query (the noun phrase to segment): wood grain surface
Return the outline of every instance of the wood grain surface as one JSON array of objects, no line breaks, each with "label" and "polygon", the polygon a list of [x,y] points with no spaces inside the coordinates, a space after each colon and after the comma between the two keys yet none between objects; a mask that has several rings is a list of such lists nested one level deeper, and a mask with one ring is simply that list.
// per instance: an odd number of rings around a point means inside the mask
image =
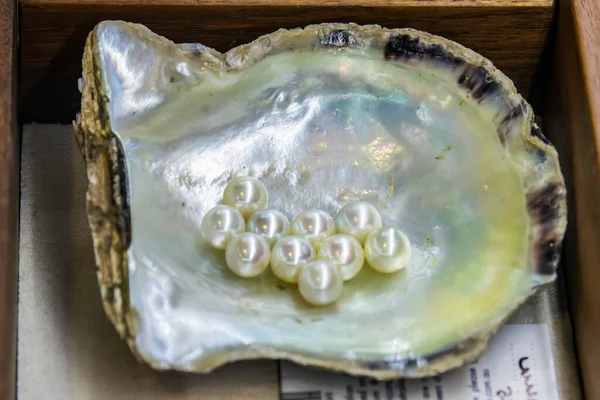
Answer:
[{"label": "wood grain surface", "polygon": [[600,399],[600,343],[597,338],[600,333],[600,231],[600,13],[600,2],[596,0],[561,1],[558,13],[558,28],[554,59],[555,71],[552,81],[559,83],[552,86],[546,119],[546,126],[551,140],[555,142],[564,141],[567,149],[561,156],[570,189],[569,193],[570,213],[564,253],[565,273],[568,284],[580,370],[586,399]]},{"label": "wood grain surface", "polygon": [[575,31],[581,54],[582,71],[585,85],[590,98],[591,115],[594,128],[596,144],[600,143],[600,1],[596,0],[573,0],[573,12],[576,29]]},{"label": "wood grain surface", "polygon": [[[142,6],[164,6],[168,3],[170,5],[188,5],[199,6],[216,5],[224,7],[231,6],[282,6],[299,5],[326,6],[345,6],[352,2],[345,0],[227,0],[140,0],[136,1],[126,0],[105,0],[100,3],[115,5],[136,4]],[[453,6],[457,7],[472,6],[503,7],[526,7],[544,5],[552,5],[553,0],[437,0],[436,3],[441,6]],[[432,2],[429,0],[361,0],[359,5],[367,7],[386,7],[409,6],[420,7]],[[98,5],[98,0],[25,0],[30,5],[37,5],[42,6],[51,4],[55,6],[58,5]]]},{"label": "wood grain surface", "polygon": [[457,41],[489,58],[514,81],[524,95],[530,93],[540,57],[547,39],[553,12],[552,0],[488,0],[432,1],[396,0],[294,0],[145,0],[141,1],[109,0],[98,2],[90,0],[21,0],[20,19],[21,62],[20,71],[20,110],[23,121],[54,122],[70,122],[80,107],[77,83],[85,38],[96,23],[108,19],[119,19],[143,23],[156,32],[176,42],[200,42],[222,52],[280,28],[293,28],[321,22],[354,22],[363,24],[376,23],[390,28],[409,27],[428,31]]},{"label": "wood grain surface", "polygon": [[16,8],[14,0],[0,0],[0,400],[14,399],[15,393],[16,312],[16,277],[18,232],[19,142],[16,117],[16,25]]}]

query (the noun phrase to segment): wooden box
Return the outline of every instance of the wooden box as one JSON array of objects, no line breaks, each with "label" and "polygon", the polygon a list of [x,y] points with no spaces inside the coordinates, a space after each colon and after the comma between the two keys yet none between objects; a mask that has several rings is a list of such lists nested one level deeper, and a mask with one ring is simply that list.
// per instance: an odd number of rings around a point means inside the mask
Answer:
[{"label": "wooden box", "polygon": [[[85,174],[76,160],[75,146],[61,160],[61,173],[51,179],[40,180],[24,171],[23,179],[34,183],[44,195],[30,215],[19,217],[20,191],[20,158],[22,126],[29,123],[70,124],[79,108],[78,82],[84,39],[97,22],[111,18],[141,23],[176,42],[199,42],[223,51],[281,27],[290,28],[321,22],[376,23],[390,28],[412,27],[453,39],[489,58],[515,82],[520,92],[532,103],[547,135],[558,148],[569,191],[569,225],[563,253],[561,269],[566,285],[582,389],[588,399],[600,398],[600,346],[596,339],[600,332],[600,278],[600,2],[593,0],[270,0],[0,0],[0,399],[33,398],[29,387],[17,387],[16,366],[28,348],[17,347],[17,340],[33,344],[38,330],[49,329],[53,342],[38,344],[35,357],[53,359],[47,363],[57,370],[68,368],[69,380],[96,382],[75,394],[59,386],[47,385],[56,371],[48,370],[48,379],[41,383],[48,399],[78,398],[276,399],[278,395],[277,367],[273,361],[241,363],[200,378],[174,373],[158,373],[138,365],[104,318],[94,277],[92,248],[89,240],[63,245],[54,242],[44,253],[71,267],[48,272],[49,282],[29,282],[30,276],[19,274],[19,250],[37,243],[19,243],[19,229],[34,232],[52,223],[58,240],[87,235],[84,208]],[[38,147],[34,169],[45,169],[52,151],[52,142],[73,140],[62,129],[49,129],[44,141],[31,144]],[[44,326],[22,325],[17,333],[17,316],[25,321],[34,313],[51,313]],[[49,307],[39,311],[17,306],[26,296],[43,296],[36,301]],[[53,199],[53,189],[70,179],[78,183]],[[42,351],[69,341],[75,341],[61,351]],[[17,277],[28,285],[40,290],[18,290]],[[23,189],[21,200],[29,202],[30,191]],[[29,366],[20,364],[19,370],[26,375]],[[46,207],[52,200],[58,207]]]}]

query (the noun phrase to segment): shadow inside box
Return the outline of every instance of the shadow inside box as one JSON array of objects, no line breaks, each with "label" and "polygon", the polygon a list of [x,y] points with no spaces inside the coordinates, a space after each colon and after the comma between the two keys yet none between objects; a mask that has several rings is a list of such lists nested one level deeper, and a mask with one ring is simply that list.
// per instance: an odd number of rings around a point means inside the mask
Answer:
[{"label": "shadow inside box", "polygon": [[77,147],[71,125],[24,125],[22,139],[20,247],[18,323],[18,370],[17,387],[19,399],[124,399],[209,399],[242,398],[278,399],[278,367],[275,361],[251,361],[237,363],[220,368],[208,375],[197,375],[174,372],[158,372],[136,360],[104,314],[95,272],[95,262],[85,206],[87,182],[84,160]]}]

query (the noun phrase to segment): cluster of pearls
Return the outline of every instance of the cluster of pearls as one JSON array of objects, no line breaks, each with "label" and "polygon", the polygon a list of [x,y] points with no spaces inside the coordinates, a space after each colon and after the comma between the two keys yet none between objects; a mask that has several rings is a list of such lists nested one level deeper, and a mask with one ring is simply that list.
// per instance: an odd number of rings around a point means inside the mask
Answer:
[{"label": "cluster of pearls", "polygon": [[316,306],[323,306],[335,302],[342,294],[343,282],[354,278],[361,270],[366,260],[373,269],[385,273],[392,273],[401,270],[409,263],[411,256],[410,242],[405,234],[394,228],[383,226],[381,215],[375,206],[365,200],[345,204],[334,219],[324,211],[317,209],[303,211],[290,222],[285,215],[276,210],[266,209],[268,202],[268,194],[264,184],[254,177],[247,176],[232,179],[225,189],[222,203],[207,212],[202,222],[200,232],[203,238],[214,248],[224,250],[227,267],[235,274],[244,278],[252,278],[264,272],[269,265],[276,276],[284,282],[297,283],[300,294],[309,303]]}]

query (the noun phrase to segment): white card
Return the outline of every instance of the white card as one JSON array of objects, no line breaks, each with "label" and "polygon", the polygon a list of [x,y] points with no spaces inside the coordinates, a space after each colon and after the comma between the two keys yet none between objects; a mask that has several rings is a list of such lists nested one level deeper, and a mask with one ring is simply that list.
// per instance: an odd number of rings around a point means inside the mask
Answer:
[{"label": "white card", "polygon": [[281,362],[281,400],[558,400],[555,372],[548,328],[546,324],[519,324],[517,325],[505,325],[491,340],[485,353],[477,362],[439,376],[425,379],[378,381],[307,368],[288,362]]}]

